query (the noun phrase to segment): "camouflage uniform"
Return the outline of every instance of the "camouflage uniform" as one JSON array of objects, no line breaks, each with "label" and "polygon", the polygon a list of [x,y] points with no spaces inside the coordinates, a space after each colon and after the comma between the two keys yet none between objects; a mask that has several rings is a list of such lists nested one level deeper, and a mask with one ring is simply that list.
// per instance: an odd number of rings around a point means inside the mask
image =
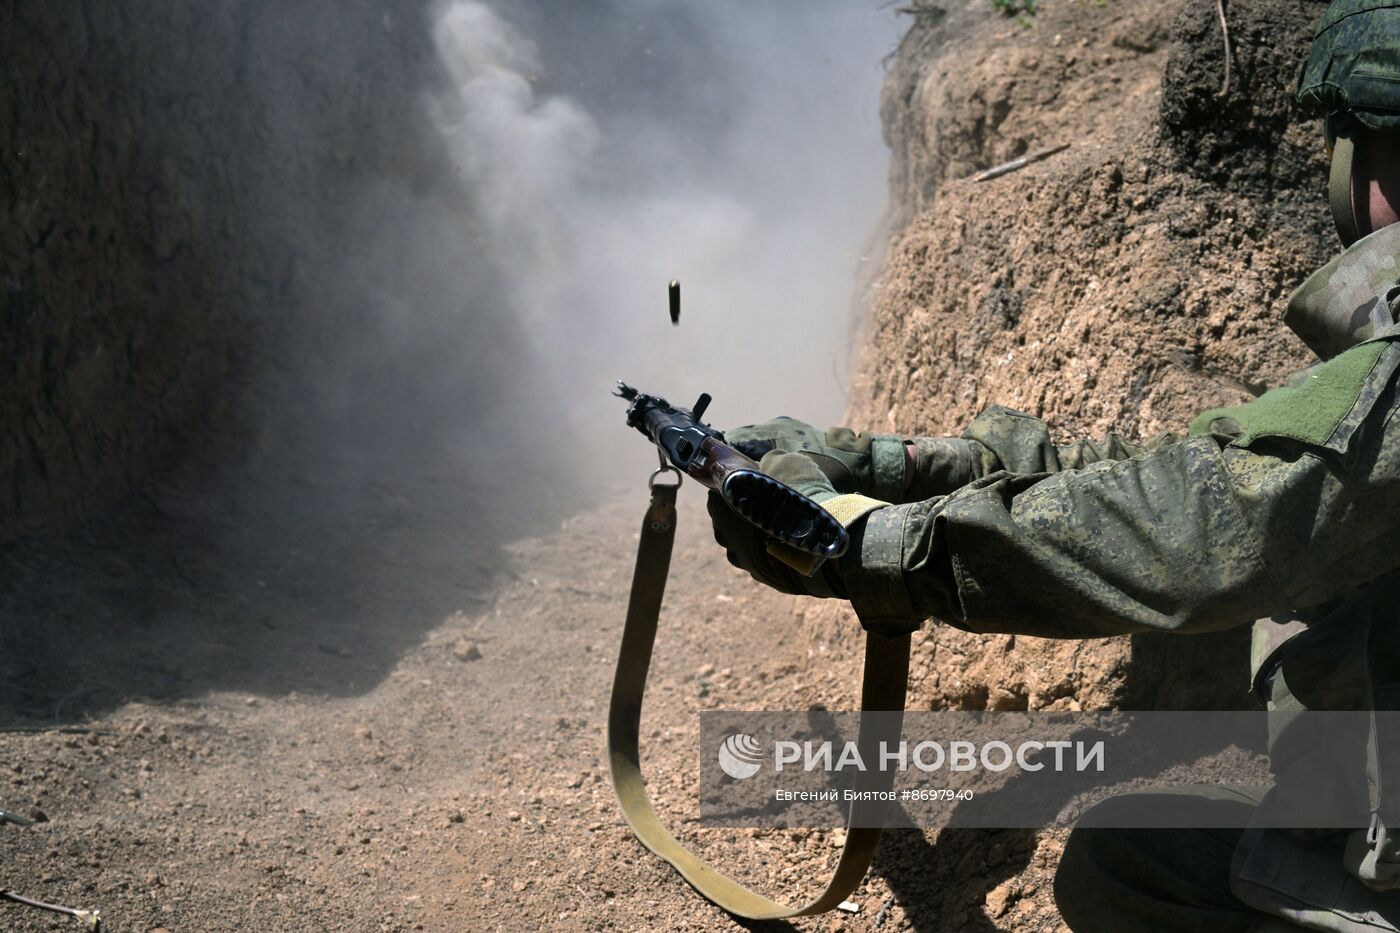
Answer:
[{"label": "camouflage uniform", "polygon": [[[904,502],[873,511],[853,546],[860,557],[842,575],[864,624],[891,634],[909,631],[931,617],[970,631],[1082,638],[1150,631],[1204,632],[1293,609],[1317,607],[1342,597],[1400,564],[1400,427],[1391,429],[1400,332],[1392,317],[1400,310],[1400,224],[1361,241],[1309,279],[1290,302],[1289,324],[1329,358],[1247,405],[1203,413],[1184,439],[1167,435],[1140,446],[1116,436],[1057,447],[1043,421],[997,406],[975,420],[961,438],[912,439],[917,465]],[[903,445],[902,439],[873,438],[875,468]]]},{"label": "camouflage uniform", "polygon": [[[959,439],[870,438],[873,476],[889,474],[907,442],[917,454],[907,501],[872,511],[853,544],[860,558],[842,571],[846,589],[864,624],[891,634],[908,631],[929,616],[970,631],[1081,638],[1149,631],[1204,632],[1256,620],[1253,660],[1256,691],[1272,708],[1366,709],[1400,677],[1395,625],[1370,627],[1372,617],[1394,620],[1400,602],[1400,424],[1393,425],[1400,365],[1400,224],[1361,240],[1309,279],[1291,300],[1286,320],[1323,359],[1279,388],[1238,408],[1209,411],[1195,420],[1185,438],[1167,435],[1141,446],[1117,437],[1057,447],[1043,421],[999,406],[986,411]],[[1230,893],[1230,866],[1241,830],[1078,830],[1070,839],[1055,889],[1066,919],[1076,930],[1159,931],[1251,930],[1263,920]],[[1275,768],[1337,766],[1338,749],[1290,749],[1285,741],[1275,746]],[[1163,798],[1178,806],[1253,808],[1256,797],[1229,791],[1221,799]]]},{"label": "camouflage uniform", "polygon": [[[1201,414],[1184,437],[1166,435],[1141,446],[1117,437],[1057,446],[1043,421],[1002,407],[989,408],[960,438],[902,438],[770,423],[735,433],[735,438],[784,431],[783,448],[809,451],[838,493],[883,497],[890,502],[852,526],[852,553],[841,560],[840,589],[868,627],[890,634],[905,633],[931,617],[966,630],[1081,639],[1146,631],[1203,632],[1256,621],[1253,663],[1256,692],[1274,710],[1399,708],[1400,636],[1392,622],[1400,613],[1400,428],[1391,421],[1400,399],[1400,223],[1360,240],[1309,279],[1292,298],[1285,320],[1323,360],[1248,405]],[[1055,884],[1064,919],[1077,931],[1255,931],[1301,928],[1246,907],[1231,885],[1252,830],[1078,830],[1071,835]],[[1376,813],[1356,743],[1297,743],[1282,729],[1270,747],[1276,771],[1325,768]],[[1348,869],[1382,891],[1400,886],[1400,849],[1384,828],[1400,825],[1400,811],[1385,815],[1370,861]],[[1214,796],[1160,795],[1161,806],[1227,808],[1246,822],[1263,795],[1236,790]],[[1316,842],[1340,866],[1348,836],[1343,832]],[[911,483],[904,487],[907,444],[915,451]],[[1323,919],[1318,929],[1351,929]]]}]

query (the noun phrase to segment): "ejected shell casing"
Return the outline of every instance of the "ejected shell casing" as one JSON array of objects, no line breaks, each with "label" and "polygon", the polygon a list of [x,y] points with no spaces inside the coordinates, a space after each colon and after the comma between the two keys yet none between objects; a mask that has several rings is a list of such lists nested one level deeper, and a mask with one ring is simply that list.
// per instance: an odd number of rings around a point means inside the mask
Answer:
[{"label": "ejected shell casing", "polygon": [[680,302],[680,284],[678,280],[673,280],[668,284],[670,317],[674,326],[679,324],[681,307]]}]

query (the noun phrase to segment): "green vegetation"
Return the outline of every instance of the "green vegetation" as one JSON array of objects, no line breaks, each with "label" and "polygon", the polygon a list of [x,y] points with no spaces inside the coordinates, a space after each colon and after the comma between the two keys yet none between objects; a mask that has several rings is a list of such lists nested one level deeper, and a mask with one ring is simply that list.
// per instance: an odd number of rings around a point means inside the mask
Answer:
[{"label": "green vegetation", "polygon": [[992,0],[994,7],[1006,16],[1014,16],[1020,14],[1035,15],[1038,0]]}]

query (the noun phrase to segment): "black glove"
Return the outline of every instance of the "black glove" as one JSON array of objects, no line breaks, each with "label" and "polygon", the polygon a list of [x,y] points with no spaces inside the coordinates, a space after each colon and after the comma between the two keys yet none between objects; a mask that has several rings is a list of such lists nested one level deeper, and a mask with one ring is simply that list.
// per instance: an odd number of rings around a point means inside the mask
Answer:
[{"label": "black glove", "polygon": [[[716,541],[725,549],[729,563],[747,572],[759,582],[785,593],[830,598],[846,599],[846,591],[834,560],[826,560],[813,576],[805,576],[767,550],[772,539],[729,507],[717,493],[711,493],[708,500],[708,510],[711,517]],[[773,450],[763,456],[760,466],[763,472],[819,503],[837,497],[832,483],[807,454]]]}]

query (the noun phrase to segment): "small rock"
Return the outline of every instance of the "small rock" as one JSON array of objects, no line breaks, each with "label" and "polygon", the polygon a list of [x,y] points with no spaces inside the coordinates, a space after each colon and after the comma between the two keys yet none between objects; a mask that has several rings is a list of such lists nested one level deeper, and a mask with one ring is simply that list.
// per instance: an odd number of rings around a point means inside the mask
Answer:
[{"label": "small rock", "polygon": [[508,811],[507,817],[510,822],[520,822],[523,816],[517,811]]},{"label": "small rock", "polygon": [[695,675],[699,678],[705,678],[714,674],[716,669],[714,664],[708,664],[708,663],[698,668]]},{"label": "small rock", "polygon": [[465,814],[459,810],[450,814],[448,818],[450,823],[460,824],[465,822]]},{"label": "small rock", "polygon": [[519,893],[524,891],[529,887],[529,882],[524,880],[518,880],[512,883],[512,892]]},{"label": "small rock", "polygon": [[50,820],[46,813],[37,807],[31,807],[28,811],[28,818],[35,823],[45,823]]},{"label": "small rock", "polygon": [[458,661],[468,662],[482,659],[482,654],[475,643],[465,640],[460,640],[452,647],[452,654]]},{"label": "small rock", "polygon": [[836,830],[831,835],[829,842],[830,846],[834,848],[844,847],[847,840],[847,833],[843,830]]},{"label": "small rock", "polygon": [[1007,881],[996,887],[985,896],[986,912],[988,916],[995,919],[1003,915],[1018,892],[1013,882]]}]

